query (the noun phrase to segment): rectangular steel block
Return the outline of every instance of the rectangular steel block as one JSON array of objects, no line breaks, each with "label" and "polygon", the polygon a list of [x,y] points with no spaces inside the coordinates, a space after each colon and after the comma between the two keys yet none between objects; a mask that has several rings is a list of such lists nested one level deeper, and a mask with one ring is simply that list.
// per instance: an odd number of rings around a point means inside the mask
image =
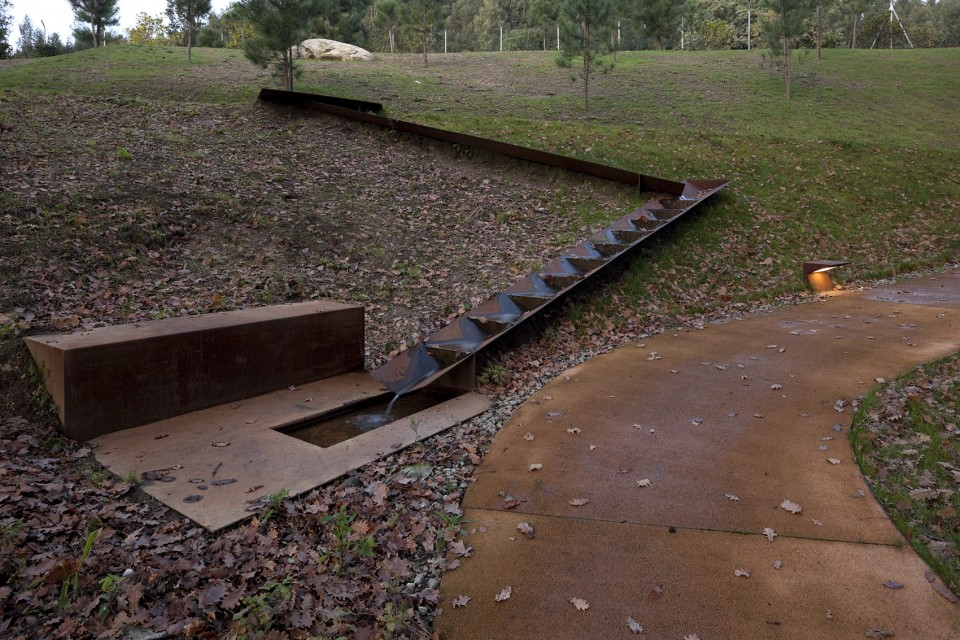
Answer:
[{"label": "rectangular steel block", "polygon": [[317,301],[151,321],[101,328],[75,334],[53,334],[24,338],[27,346],[44,371],[46,386],[58,407],[65,435],[76,440],[87,440],[111,432],[325,378],[362,369],[364,354],[364,314],[362,306]]}]

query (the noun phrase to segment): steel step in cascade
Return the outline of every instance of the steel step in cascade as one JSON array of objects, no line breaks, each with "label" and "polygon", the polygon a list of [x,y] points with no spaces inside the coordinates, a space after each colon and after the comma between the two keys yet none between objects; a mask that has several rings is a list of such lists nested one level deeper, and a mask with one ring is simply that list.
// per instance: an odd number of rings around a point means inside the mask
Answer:
[{"label": "steel step in cascade", "polygon": [[659,232],[728,183],[721,180],[692,180],[685,183],[681,194],[659,194],[645,204],[601,231],[598,235],[571,248],[558,258],[548,263],[538,272],[527,275],[501,293],[488,299],[411,348],[397,355],[372,373],[373,377],[399,395],[430,384],[559,297],[563,295],[616,259]]},{"label": "steel step in cascade", "polygon": [[363,122],[400,132],[460,145],[466,145],[510,157],[635,186],[642,192],[657,194],[642,206],[610,225],[593,238],[576,245],[535,273],[529,274],[501,293],[488,299],[411,348],[399,354],[370,374],[398,396],[426,386],[465,363],[473,355],[619,257],[658,233],[728,184],[726,180],[688,180],[681,183],[584,160],[378,115],[384,109],[380,103],[264,88],[258,97],[261,101],[296,107]]}]

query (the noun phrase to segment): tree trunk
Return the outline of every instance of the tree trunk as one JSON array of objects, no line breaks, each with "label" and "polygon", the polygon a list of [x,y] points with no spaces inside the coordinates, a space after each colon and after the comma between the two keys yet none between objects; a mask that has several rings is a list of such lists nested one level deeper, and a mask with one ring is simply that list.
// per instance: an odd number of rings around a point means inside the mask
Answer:
[{"label": "tree trunk", "polygon": [[822,32],[821,11],[821,7],[818,5],[816,8],[816,44],[817,60],[821,60],[821,36]]},{"label": "tree trunk", "polygon": [[193,26],[188,26],[188,41],[187,45],[188,51],[188,63],[192,63],[192,48],[193,30]]},{"label": "tree trunk", "polygon": [[589,93],[590,57],[590,50],[589,23],[584,20],[582,26],[584,35],[583,46],[584,87],[584,96],[585,112],[589,113]]},{"label": "tree trunk", "polygon": [[853,49],[857,48],[857,29],[858,15],[854,15],[853,27],[852,44],[851,48]]},{"label": "tree trunk", "polygon": [[428,35],[428,27],[427,22],[428,14],[426,6],[424,6],[422,20],[422,42],[424,62],[425,69],[428,65],[428,53],[427,49]]},{"label": "tree trunk", "polygon": [[786,98],[790,100],[791,78],[791,55],[788,38],[784,35],[783,39],[784,55],[784,68],[785,76]]},{"label": "tree trunk", "polygon": [[293,50],[292,47],[285,50],[284,55],[284,64],[283,81],[285,86],[288,91],[293,91]]}]

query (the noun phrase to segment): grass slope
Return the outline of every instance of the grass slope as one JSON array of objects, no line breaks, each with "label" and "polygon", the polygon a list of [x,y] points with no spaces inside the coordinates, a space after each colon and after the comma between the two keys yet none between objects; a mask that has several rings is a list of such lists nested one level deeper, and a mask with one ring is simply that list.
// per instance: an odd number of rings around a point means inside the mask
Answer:
[{"label": "grass slope", "polygon": [[[734,182],[719,197],[648,247],[617,278],[609,278],[566,302],[564,317],[515,353],[497,353],[486,377],[521,394],[553,370],[571,353],[607,348],[626,337],[806,296],[799,263],[808,258],[847,258],[853,262],[836,274],[847,286],[955,264],[960,244],[960,122],[955,113],[960,87],[960,50],[867,51],[825,50],[822,61],[800,55],[792,101],[784,100],[782,83],[757,52],[623,52],[614,71],[597,77],[591,89],[591,113],[583,114],[580,87],[544,52],[433,55],[426,69],[418,56],[381,56],[372,63],[305,62],[298,90],[383,101],[390,115],[625,167],[671,179],[727,177]],[[489,287],[466,276],[443,291],[421,273],[422,264],[375,264],[396,249],[372,244],[381,238],[405,242],[407,254],[416,256],[423,234],[395,234],[396,213],[371,221],[363,237],[342,233],[344,259],[307,271],[297,261],[318,235],[328,231],[331,212],[346,209],[385,211],[402,204],[404,225],[414,229],[431,194],[451,198],[444,212],[476,197],[466,228],[485,215],[484,254],[497,261],[512,241],[550,217],[553,246],[569,244],[622,213],[622,192],[598,199],[586,188],[522,166],[456,165],[475,172],[455,181],[464,194],[440,183],[453,161],[425,153],[411,161],[408,146],[352,125],[282,117],[254,108],[257,89],[272,80],[233,51],[196,49],[191,66],[181,48],[114,47],[0,67],[0,124],[26,129],[17,182],[0,172],[0,227],[18,243],[50,244],[59,219],[66,261],[75,253],[98,267],[59,275],[54,260],[48,280],[75,288],[65,304],[86,305],[88,280],[128,277],[97,298],[94,312],[110,322],[126,319],[124,284],[139,283],[144,311],[177,312],[186,296],[169,298],[168,285],[198,301],[226,295],[235,306],[284,299],[292,281],[300,293],[350,297],[360,285],[374,285],[360,299],[386,333],[377,344],[386,351]],[[280,192],[292,158],[308,166],[339,144],[351,162],[329,179],[304,170]],[[510,281],[542,257],[535,251],[521,261],[495,271]],[[86,161],[104,169],[98,181],[69,183]],[[451,241],[440,257],[462,267],[467,252]],[[101,239],[93,221],[112,215],[118,219]],[[190,230],[168,239],[185,212],[191,212]],[[397,163],[396,174],[374,175],[379,160]],[[130,142],[102,149],[101,139],[120,135]],[[92,255],[89,247],[114,243],[112,233],[125,243]],[[429,452],[446,461],[447,445],[437,440]],[[23,363],[0,362],[1,381]],[[415,621],[428,620],[431,608],[417,603]],[[325,488],[332,501],[342,500],[342,486]],[[45,137],[39,113],[56,123]],[[390,593],[405,608],[414,596]],[[0,268],[13,249],[0,245]],[[364,483],[386,471],[365,469]],[[140,187],[118,195],[123,180]],[[390,504],[405,509],[405,499],[391,495]],[[929,538],[940,532],[910,523]],[[363,273],[371,263],[381,281]],[[5,324],[0,347],[14,331]],[[212,626],[228,624],[221,610]]]}]

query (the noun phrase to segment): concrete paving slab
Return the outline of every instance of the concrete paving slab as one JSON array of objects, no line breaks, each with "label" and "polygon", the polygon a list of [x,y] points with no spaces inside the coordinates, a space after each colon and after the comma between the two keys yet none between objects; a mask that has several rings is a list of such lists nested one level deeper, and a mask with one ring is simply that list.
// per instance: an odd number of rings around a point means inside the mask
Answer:
[{"label": "concrete paving slab", "polygon": [[[623,525],[753,534],[724,538],[734,551],[754,539],[768,526],[796,546],[824,540],[817,553],[833,554],[845,568],[871,560],[873,554],[904,556],[917,567],[923,564],[908,550],[892,551],[904,541],[870,493],[856,465],[846,436],[853,415],[849,403],[883,378],[891,378],[920,363],[943,357],[960,350],[960,310],[948,303],[904,304],[877,300],[862,294],[845,294],[759,316],[659,336],[621,348],[565,372],[522,405],[494,440],[463,500],[469,516],[482,523],[500,511],[513,523],[546,519],[563,530],[565,543],[597,558],[616,577],[629,555],[604,554],[593,548],[620,544],[600,539],[594,527]],[[527,547],[531,557],[519,562],[508,545],[491,548],[489,556],[445,576],[441,587],[448,602],[463,579],[477,591],[498,593],[508,567],[529,563],[507,575],[524,577],[544,599],[558,598],[547,568],[573,553],[559,545]],[[730,611],[755,611],[756,603],[717,606],[699,586],[688,605],[701,614],[713,637],[820,637],[817,632],[784,632],[781,625],[741,627]],[[792,595],[808,620],[817,619],[810,601],[824,582],[841,594],[858,588],[859,582],[848,573],[824,573]],[[519,626],[500,627],[497,617],[478,634],[450,618],[439,625],[449,637],[518,637]],[[607,620],[585,628],[569,627],[566,615],[546,634],[552,637],[608,637]],[[694,567],[715,562],[712,547],[670,569],[692,585],[697,579]],[[897,634],[901,637],[955,637],[960,611],[950,606],[951,615],[928,634]],[[941,298],[960,293],[960,274],[949,274],[937,282]],[[779,507],[787,499],[804,508],[798,515]],[[574,568],[565,580],[583,580],[585,569]],[[942,599],[928,587],[924,592],[931,600]]]},{"label": "concrete paving slab", "polygon": [[[245,519],[259,499],[285,489],[292,495],[300,494],[484,412],[491,405],[487,398],[471,392],[329,447],[318,447],[276,430],[382,394],[385,389],[368,374],[347,374],[131,429],[111,433],[91,441],[97,460],[117,475],[167,470],[163,479],[144,482],[142,486],[147,493],[213,532]],[[416,421],[416,430],[411,428],[411,417]]]},{"label": "concrete paving slab", "polygon": [[[845,436],[853,414],[849,407],[837,407],[837,401],[849,402],[875,384],[877,377],[891,377],[917,363],[947,355],[960,347],[960,312],[949,310],[931,316],[924,308],[833,297],[829,302],[804,305],[766,316],[690,332],[658,336],[599,357],[564,374],[518,410],[476,472],[477,480],[464,499],[467,507],[501,508],[502,492],[527,500],[518,509],[526,512],[711,529],[759,531],[768,526],[801,537],[893,543],[900,537],[874,501],[862,499],[866,491]],[[785,498],[804,506],[801,518],[777,508]],[[568,504],[572,498],[588,498],[591,503],[575,508]],[[651,479],[651,487],[638,488],[637,480]],[[529,472],[530,464],[543,464],[543,470]],[[522,439],[527,432],[535,436],[531,443]],[[726,498],[725,493],[740,497],[739,503]]]},{"label": "concrete paving slab", "polygon": [[862,292],[860,296],[869,299],[909,304],[931,305],[941,307],[960,308],[960,291],[953,285],[952,278],[960,273],[954,272],[948,274],[923,277],[891,284]]},{"label": "concrete paving slab", "polygon": [[[960,617],[956,607],[934,592],[924,576],[925,564],[906,547],[855,544],[780,538],[771,543],[763,536],[679,529],[674,534],[665,528],[546,516],[525,517],[521,514],[470,509],[464,514],[477,533],[464,537],[474,552],[459,568],[443,575],[441,613],[435,623],[443,638],[462,640],[537,638],[566,639],[639,637],[681,639],[695,633],[700,639],[764,639],[863,638],[869,629],[892,631],[897,639],[954,640],[960,636]],[[534,526],[535,538],[530,540],[515,528],[523,520]],[[644,627],[643,635],[635,636],[626,625],[629,616]],[[454,608],[451,601],[463,594],[471,598],[466,607]],[[498,602],[494,598],[504,587],[511,586],[510,599]],[[590,607],[578,612],[569,599],[582,598]],[[896,590],[882,586],[891,579],[904,585]],[[750,578],[735,576],[737,569],[749,571]]]}]

